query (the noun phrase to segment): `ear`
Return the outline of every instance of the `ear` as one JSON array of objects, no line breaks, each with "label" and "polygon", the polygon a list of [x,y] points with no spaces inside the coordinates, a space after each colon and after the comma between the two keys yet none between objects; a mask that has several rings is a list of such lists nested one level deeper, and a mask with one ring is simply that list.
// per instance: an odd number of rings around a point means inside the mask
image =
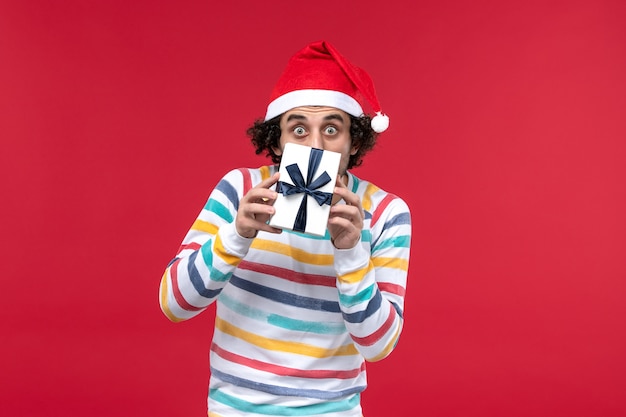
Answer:
[{"label": "ear", "polygon": [[356,145],[351,146],[350,155],[355,155],[358,151],[360,147]]},{"label": "ear", "polygon": [[280,156],[282,155],[282,149],[280,147],[276,147],[272,146],[271,148],[275,155]]}]

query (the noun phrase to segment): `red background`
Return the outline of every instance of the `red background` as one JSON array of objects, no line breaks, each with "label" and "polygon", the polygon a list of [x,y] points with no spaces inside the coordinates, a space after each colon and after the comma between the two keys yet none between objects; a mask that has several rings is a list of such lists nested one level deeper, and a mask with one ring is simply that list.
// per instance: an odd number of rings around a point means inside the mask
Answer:
[{"label": "red background", "polygon": [[626,220],[626,5],[620,1],[463,1],[273,2],[145,1],[0,1],[0,138],[2,301],[0,372],[0,414],[4,416],[204,416],[212,311],[183,324],[171,324],[158,309],[157,288],[163,270],[218,179],[231,167],[263,165],[243,133],[252,120],[263,115],[268,94],[290,55],[310,41],[326,39],[372,75],[392,126],[356,173],[405,198],[413,211],[414,231],[404,334],[396,351],[386,360],[369,366],[370,385],[363,398],[366,416],[604,416],[626,416]]}]

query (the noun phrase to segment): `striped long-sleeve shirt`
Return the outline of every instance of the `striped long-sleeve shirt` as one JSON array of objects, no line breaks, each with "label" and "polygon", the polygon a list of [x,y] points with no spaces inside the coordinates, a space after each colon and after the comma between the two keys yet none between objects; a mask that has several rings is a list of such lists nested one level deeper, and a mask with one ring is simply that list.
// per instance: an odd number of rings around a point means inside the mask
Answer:
[{"label": "striped long-sleeve shirt", "polygon": [[229,172],[218,184],[183,241],[178,253],[168,266],[161,280],[160,305],[166,316],[173,321],[183,321],[196,315],[216,301],[215,331],[210,349],[209,416],[315,416],[334,417],[361,416],[360,394],[366,387],[365,361],[376,361],[388,356],[397,343],[401,332],[411,236],[410,212],[403,200],[349,173],[348,186],[362,201],[365,217],[360,243],[352,249],[338,250],[331,243],[329,234],[319,237],[285,230],[280,235],[261,232],[252,240],[238,235],[234,222],[241,198],[253,187],[277,171],[273,165],[256,169],[239,169]]}]

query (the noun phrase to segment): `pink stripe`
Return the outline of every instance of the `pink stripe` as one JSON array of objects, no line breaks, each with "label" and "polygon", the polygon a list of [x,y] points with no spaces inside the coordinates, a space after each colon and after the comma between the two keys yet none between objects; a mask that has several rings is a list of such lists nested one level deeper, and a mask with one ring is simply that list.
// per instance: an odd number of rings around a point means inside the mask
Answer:
[{"label": "pink stripe", "polygon": [[345,371],[327,370],[304,370],[280,366],[245,357],[228,351],[213,343],[211,346],[211,350],[224,359],[235,363],[255,369],[283,376],[324,379],[323,378],[349,379],[357,376],[365,370],[365,363],[362,364],[360,368]]},{"label": "pink stripe", "polygon": [[330,276],[315,274],[306,274],[283,268],[272,265],[254,263],[247,261],[242,261],[238,266],[239,269],[243,269],[274,276],[283,279],[293,282],[305,284],[332,287],[336,287],[336,278]]},{"label": "pink stripe", "polygon": [[172,284],[172,290],[176,301],[181,308],[188,311],[198,311],[203,309],[193,306],[186,301],[180,291],[177,278],[177,269],[180,259],[176,260],[170,267],[170,272]]},{"label": "pink stripe", "polygon": [[391,327],[395,319],[396,312],[392,305],[390,305],[390,312],[387,319],[383,325],[376,331],[370,335],[362,338],[352,336],[352,339],[358,344],[362,346],[370,346],[379,341],[382,337]]},{"label": "pink stripe", "polygon": [[384,282],[378,282],[377,284],[380,290],[386,292],[400,296],[404,297],[406,292],[406,289],[402,286],[396,284]]},{"label": "pink stripe", "polygon": [[199,243],[193,242],[192,243],[181,245],[177,253],[177,255],[181,253],[183,251],[187,249],[196,250],[198,250],[201,246]]},{"label": "pink stripe", "polygon": [[243,178],[243,195],[245,196],[249,191],[252,187],[252,182],[249,170],[244,168],[239,168],[239,170],[242,174]]},{"label": "pink stripe", "polygon": [[374,225],[378,220],[381,214],[389,204],[392,201],[396,198],[396,196],[392,194],[387,194],[383,199],[376,209],[372,216],[371,224],[372,228]]}]

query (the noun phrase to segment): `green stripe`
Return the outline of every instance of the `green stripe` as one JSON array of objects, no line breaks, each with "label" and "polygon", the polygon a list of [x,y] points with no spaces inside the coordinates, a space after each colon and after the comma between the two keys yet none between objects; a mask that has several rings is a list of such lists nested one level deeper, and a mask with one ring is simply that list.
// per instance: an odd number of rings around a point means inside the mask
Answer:
[{"label": "green stripe", "polygon": [[340,412],[350,410],[358,406],[360,402],[360,394],[355,395],[348,399],[344,400],[296,407],[280,406],[268,404],[255,404],[234,397],[224,393],[216,389],[210,389],[209,394],[210,398],[217,402],[224,404],[239,411],[274,416],[308,416],[320,414]]},{"label": "green stripe", "polygon": [[271,314],[259,309],[253,307],[247,304],[239,302],[230,297],[226,293],[222,293],[219,299],[221,303],[238,314],[259,321],[264,321],[272,325],[289,330],[322,334],[342,334],[346,332],[345,324],[341,323],[324,323],[300,320],[295,319],[275,314]]},{"label": "green stripe", "polygon": [[273,325],[287,329],[292,330],[321,334],[342,334],[346,332],[345,324],[341,323],[327,323],[313,322],[294,319],[278,315],[273,314],[268,316],[268,322]]},{"label": "green stripe", "polygon": [[351,174],[353,179],[353,183],[352,192],[356,194],[358,189],[360,180],[354,175]]},{"label": "green stripe", "polygon": [[209,199],[205,205],[204,209],[218,215],[221,218],[230,224],[234,220],[232,215],[230,211],[222,204],[218,201],[214,199]]},{"label": "green stripe", "polygon": [[340,302],[343,306],[350,307],[359,304],[372,298],[372,296],[375,286],[371,284],[370,286],[356,294],[351,296],[342,294],[339,295]]},{"label": "green stripe", "polygon": [[372,252],[383,249],[392,247],[396,247],[407,248],[410,246],[410,236],[398,236],[388,239],[383,240],[376,245]]},{"label": "green stripe", "polygon": [[303,237],[314,240],[330,240],[330,235],[327,229],[325,232],[325,236],[320,236],[309,234],[298,232],[291,230],[287,229],[283,229],[283,233],[288,233]]},{"label": "green stripe", "polygon": [[[286,229],[283,229],[283,233],[288,233],[296,235],[307,238],[313,240],[330,240],[330,235],[327,229],[324,236],[320,236],[298,232]],[[372,239],[370,230],[363,229],[361,233],[361,240],[367,242],[371,242]]]},{"label": "green stripe", "polygon": [[200,251],[202,255],[204,261],[208,268],[210,272],[210,277],[213,281],[222,282],[226,281],[229,278],[230,274],[225,274],[213,267],[213,263],[212,240],[206,242],[201,246]]}]

